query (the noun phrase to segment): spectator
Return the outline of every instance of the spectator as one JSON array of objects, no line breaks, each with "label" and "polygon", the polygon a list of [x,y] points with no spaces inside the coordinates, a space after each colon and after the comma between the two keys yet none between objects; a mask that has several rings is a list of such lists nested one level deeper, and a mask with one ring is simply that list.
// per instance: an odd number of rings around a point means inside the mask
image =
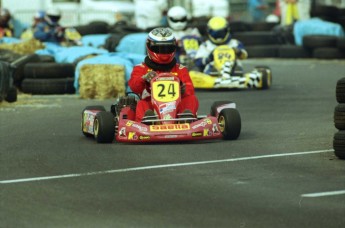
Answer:
[{"label": "spectator", "polygon": [[280,5],[281,17],[281,24],[284,25],[290,25],[294,23],[295,21],[300,20],[305,20],[310,18],[311,1],[309,0],[280,0],[279,5]]},{"label": "spectator", "polygon": [[144,30],[166,25],[165,18],[168,6],[168,4],[167,0],[134,0],[135,6],[135,22],[137,27]]},{"label": "spectator", "polygon": [[261,22],[265,21],[266,13],[265,11],[268,9],[268,5],[266,4],[265,0],[248,0],[248,9],[251,16],[251,18],[253,22]]},{"label": "spectator", "polygon": [[45,13],[45,11],[41,10],[40,10],[36,12],[33,18],[33,22],[31,26],[24,30],[20,37],[22,40],[26,40],[31,39],[34,37],[34,31],[38,24],[44,21]]},{"label": "spectator", "polygon": [[11,15],[8,9],[4,9],[4,8],[0,10],[0,38],[5,37],[13,37],[13,26],[11,22]]},{"label": "spectator", "polygon": [[37,25],[34,30],[34,37],[39,40],[43,42],[48,42],[59,43],[63,41],[64,37],[64,28],[58,24],[61,17],[61,13],[60,10],[56,9],[48,9],[46,13],[43,20],[37,24]]}]

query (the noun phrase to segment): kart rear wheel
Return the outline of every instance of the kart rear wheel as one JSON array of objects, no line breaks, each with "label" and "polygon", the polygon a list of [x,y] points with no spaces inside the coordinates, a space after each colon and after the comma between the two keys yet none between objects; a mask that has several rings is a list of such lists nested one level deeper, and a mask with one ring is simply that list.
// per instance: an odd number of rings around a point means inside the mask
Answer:
[{"label": "kart rear wheel", "polygon": [[102,111],[98,113],[97,112],[94,122],[94,136],[98,143],[110,143],[114,140],[115,132],[115,124],[114,115],[110,112]]},{"label": "kart rear wheel", "polygon": [[221,131],[223,135],[223,139],[230,140],[234,140],[238,138],[240,134],[241,130],[241,118],[239,113],[237,109],[229,108],[225,109],[223,109],[220,113],[218,118],[218,122],[220,127],[220,131]]},{"label": "kart rear wheel", "polygon": [[84,108],[82,112],[81,125],[81,129],[83,134],[87,137],[93,137],[93,135],[89,133],[85,132],[84,133],[83,126],[85,121],[84,118],[84,112],[87,110],[91,110],[106,111],[104,106],[98,105],[94,106],[88,106]]},{"label": "kart rear wheel", "polygon": [[270,68],[266,66],[256,66],[255,69],[262,74],[261,80],[262,82],[262,86],[258,89],[264,90],[269,89],[271,87],[272,81],[272,73]]},{"label": "kart rear wheel", "polygon": [[212,116],[216,116],[217,112],[217,107],[225,104],[232,103],[234,102],[230,101],[216,101],[212,104],[210,112],[211,117]]}]

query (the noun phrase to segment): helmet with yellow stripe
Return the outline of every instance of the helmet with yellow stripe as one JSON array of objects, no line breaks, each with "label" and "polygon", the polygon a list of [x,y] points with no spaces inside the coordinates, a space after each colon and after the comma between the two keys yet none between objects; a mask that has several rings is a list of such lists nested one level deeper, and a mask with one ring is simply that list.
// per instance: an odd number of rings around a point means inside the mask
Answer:
[{"label": "helmet with yellow stripe", "polygon": [[224,44],[230,40],[231,38],[230,29],[229,25],[227,21],[224,17],[214,16],[216,17],[212,17],[208,22],[207,27],[207,33],[208,37],[212,43],[217,44],[217,45]]}]

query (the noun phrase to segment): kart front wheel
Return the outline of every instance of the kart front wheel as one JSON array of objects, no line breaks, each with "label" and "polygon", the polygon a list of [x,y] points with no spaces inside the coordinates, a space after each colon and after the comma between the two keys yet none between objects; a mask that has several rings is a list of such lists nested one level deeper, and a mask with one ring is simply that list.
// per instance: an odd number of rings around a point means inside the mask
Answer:
[{"label": "kart front wheel", "polygon": [[272,73],[270,68],[266,66],[256,66],[255,69],[259,72],[261,73],[261,85],[259,89],[264,90],[269,89],[271,87],[272,81]]},{"label": "kart front wheel", "polygon": [[84,117],[85,119],[84,113],[86,110],[90,110],[105,111],[105,107],[100,105],[96,105],[92,106],[88,106],[84,108],[82,112],[81,123],[81,129],[83,134],[87,137],[92,137],[93,135],[89,133],[84,131],[84,125],[85,121]]},{"label": "kart front wheel", "polygon": [[94,121],[94,136],[98,143],[110,143],[114,140],[115,132],[115,122],[113,114],[109,112],[104,111],[100,111],[102,112],[97,113],[95,118]]},{"label": "kart front wheel", "polygon": [[223,139],[230,140],[234,140],[238,138],[240,134],[241,130],[241,118],[239,113],[237,109],[229,108],[225,109],[223,109],[220,113],[218,117],[218,121],[220,128],[221,133],[222,131]]}]

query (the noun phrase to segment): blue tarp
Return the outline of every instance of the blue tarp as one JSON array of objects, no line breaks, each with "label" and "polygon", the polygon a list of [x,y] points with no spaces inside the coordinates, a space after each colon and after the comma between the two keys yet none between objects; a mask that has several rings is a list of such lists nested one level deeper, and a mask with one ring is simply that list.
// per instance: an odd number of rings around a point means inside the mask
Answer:
[{"label": "blue tarp", "polygon": [[301,46],[302,46],[303,36],[308,35],[325,35],[343,37],[345,36],[344,31],[344,30],[340,24],[334,23],[326,21],[324,21],[319,18],[311,18],[313,19],[297,21],[294,25],[294,32],[293,30],[296,45]]},{"label": "blue tarp", "polygon": [[81,41],[83,45],[84,46],[89,46],[97,48],[105,44],[106,40],[110,35],[111,34],[98,34],[94,35],[86,35],[82,36]]},{"label": "blue tarp", "polygon": [[14,37],[3,37],[0,39],[0,43],[9,43],[7,44],[16,43],[20,43],[23,41],[19,39]]},{"label": "blue tarp", "polygon": [[109,52],[106,50],[93,47],[73,46],[71,47],[62,47],[57,51],[55,52],[54,57],[56,62],[59,63],[73,63],[78,59],[82,57],[94,54],[96,55],[105,54]]},{"label": "blue tarp", "polygon": [[121,52],[138,54],[142,54],[142,55],[146,54],[146,41],[148,34],[146,33],[135,33],[133,34],[129,34],[123,37],[116,48],[116,52]]}]

